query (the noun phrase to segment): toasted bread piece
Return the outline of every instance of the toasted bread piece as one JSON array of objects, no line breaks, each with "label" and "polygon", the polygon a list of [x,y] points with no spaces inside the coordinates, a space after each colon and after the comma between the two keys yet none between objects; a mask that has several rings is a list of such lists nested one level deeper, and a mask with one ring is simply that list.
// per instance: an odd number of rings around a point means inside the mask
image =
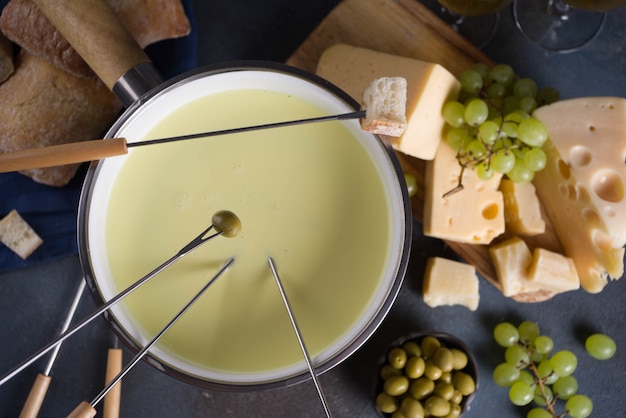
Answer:
[{"label": "toasted bread piece", "polygon": [[402,77],[382,77],[374,80],[363,93],[363,101],[366,111],[366,117],[360,121],[362,129],[376,134],[397,137],[402,136],[407,126],[406,111],[407,89],[407,80]]},{"label": "toasted bread piece", "polygon": [[44,242],[32,228],[20,215],[16,210],[12,210],[10,213],[0,220],[0,241],[23,259],[27,258]]},{"label": "toasted bread piece", "polygon": [[0,32],[0,84],[4,81],[12,74],[14,70],[13,49],[13,45],[11,41],[5,36]]},{"label": "toasted bread piece", "polygon": [[[10,39],[31,53],[52,63],[79,77],[94,77],[93,72],[78,54],[31,0],[11,0],[5,7],[0,18],[0,28],[6,35]],[[190,33],[190,24],[180,0],[107,0],[112,8],[142,48],[157,41],[184,36]]]},{"label": "toasted bread piece", "polygon": [[[115,119],[122,107],[121,101],[97,78],[87,79],[76,77],[22,49],[16,60],[16,72],[0,86],[0,153],[7,153],[19,150],[53,145],[81,140],[100,138]],[[79,165],[28,170],[24,172],[38,182],[54,186],[64,186],[75,174]]]}]

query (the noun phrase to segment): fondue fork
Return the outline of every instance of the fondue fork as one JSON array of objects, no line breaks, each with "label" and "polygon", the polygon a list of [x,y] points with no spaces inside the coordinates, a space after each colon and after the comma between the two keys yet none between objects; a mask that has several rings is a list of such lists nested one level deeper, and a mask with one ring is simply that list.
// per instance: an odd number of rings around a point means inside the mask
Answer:
[{"label": "fondue fork", "polygon": [[[70,329],[66,331],[0,379],[0,385],[5,383],[38,359],[64,341],[101,314],[152,278],[175,262],[205,242],[218,235],[223,235],[226,237],[232,237],[238,234],[241,227],[240,219],[232,212],[223,210],[215,213],[212,218],[212,225],[205,230],[193,239],[176,254],[158,267],[101,306],[94,312]],[[207,236],[207,235],[214,227],[217,232]]]},{"label": "fondue fork", "polygon": [[270,256],[268,260],[272,273],[275,279],[282,299],[290,319],[291,323],[296,335],[306,363],[326,415],[326,417],[331,418],[332,416],[327,402],[321,387],[320,383],[312,365],[312,362],[301,333],[296,321],[294,314],[285,292],[278,274],[274,260]]},{"label": "fondue fork", "polygon": [[67,418],[90,418],[96,415],[95,407],[120,380],[130,371],[159,340],[187,311],[221,275],[229,266],[233,263],[234,259],[230,257],[218,271],[198,292],[170,321],[149,343],[145,345],[143,349],[136,354],[133,358],[106,386],[90,403],[83,401],[69,414]]},{"label": "fondue fork", "polygon": [[29,169],[51,167],[97,160],[109,157],[127,154],[129,148],[202,138],[284,127],[323,122],[356,119],[365,117],[365,109],[348,113],[294,120],[213,131],[126,143],[126,138],[113,138],[102,140],[89,140],[17,151],[0,155],[0,173],[25,170]]}]

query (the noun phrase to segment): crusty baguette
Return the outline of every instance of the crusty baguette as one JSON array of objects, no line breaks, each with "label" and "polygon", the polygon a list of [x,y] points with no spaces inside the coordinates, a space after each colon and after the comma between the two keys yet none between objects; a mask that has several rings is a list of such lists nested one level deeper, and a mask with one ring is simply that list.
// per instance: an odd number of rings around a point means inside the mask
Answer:
[{"label": "crusty baguette", "polygon": [[10,213],[0,220],[0,241],[23,259],[27,258],[44,242],[32,228],[20,215],[16,210],[12,210]]},{"label": "crusty baguette", "polygon": [[407,125],[406,112],[407,88],[407,82],[405,78],[401,77],[382,77],[374,80],[363,93],[363,102],[366,112],[365,118],[361,119],[361,125],[364,130],[377,134],[396,137],[400,137],[405,130]]},{"label": "crusty baguette", "polygon": [[0,84],[4,81],[12,74],[14,70],[13,49],[13,45],[11,41],[0,31]]},{"label": "crusty baguette", "polygon": [[[118,114],[122,107],[121,103],[111,91],[97,78],[87,79],[76,77],[22,49],[16,60],[16,70],[12,77],[0,85],[0,153],[5,153],[21,150],[101,137]],[[77,171],[78,165],[29,170],[24,172],[38,182],[54,186],[61,186],[67,184]]]},{"label": "crusty baguette", "polygon": [[[77,76],[84,77],[95,77],[90,68],[31,0],[11,0],[5,7],[0,18],[0,29],[14,42],[31,53],[45,59],[54,64]],[[107,0],[112,8],[142,48],[160,40],[181,37],[190,33],[190,24],[180,0]]]}]

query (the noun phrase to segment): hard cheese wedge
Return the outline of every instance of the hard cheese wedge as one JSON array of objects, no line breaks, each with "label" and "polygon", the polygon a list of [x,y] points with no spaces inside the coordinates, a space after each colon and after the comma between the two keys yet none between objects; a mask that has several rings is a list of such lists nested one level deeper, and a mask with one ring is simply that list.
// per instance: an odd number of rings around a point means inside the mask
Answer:
[{"label": "hard cheese wedge", "polygon": [[601,291],[608,281],[607,277],[620,278],[623,272],[624,245],[626,241],[626,202],[625,198],[626,176],[626,100],[622,98],[599,97],[565,100],[537,109],[533,115],[547,127],[549,140],[543,148],[549,159],[545,169],[536,173],[534,183],[539,197],[552,223],[567,256],[573,259],[583,288],[592,293]]},{"label": "hard cheese wedge", "polygon": [[573,260],[560,254],[537,247],[533,253],[533,258],[528,270],[528,281],[538,288],[553,291],[558,293],[577,289],[581,286],[579,280]]},{"label": "hard cheese wedge", "polygon": [[504,202],[504,210],[506,230],[514,234],[527,235],[535,235],[545,232],[545,223],[541,215],[540,204],[536,194],[536,190],[532,183],[528,182],[514,182],[508,179],[502,179],[500,183],[500,190],[503,194]]},{"label": "hard cheese wedge", "polygon": [[427,162],[425,174],[425,192],[423,222],[424,235],[453,241],[476,244],[488,244],[497,236],[503,233],[505,229],[503,195],[498,189],[501,175],[497,174],[487,181],[479,179],[475,171],[470,169],[464,171],[462,180],[463,190],[457,192],[446,197],[443,196],[458,185],[460,172],[460,167],[456,158],[456,152],[444,141],[440,141],[440,145],[435,159]]},{"label": "hard cheese wedge", "polygon": [[462,305],[473,311],[478,308],[479,300],[479,285],[477,276],[474,267],[470,265],[456,261],[437,257],[428,258],[424,279],[423,292],[423,298],[426,304],[432,307],[447,305]]},{"label": "hard cheese wedge", "polygon": [[528,269],[532,261],[533,256],[526,243],[518,237],[514,237],[490,247],[489,251],[503,295],[509,297],[525,292],[539,290],[528,283]]},{"label": "hard cheese wedge", "polygon": [[404,77],[407,81],[407,94],[406,115],[408,124],[402,136],[395,138],[389,138],[393,147],[402,153],[426,160],[430,160],[434,158],[444,125],[441,109],[446,101],[456,99],[460,90],[460,84],[454,76],[440,65],[343,44],[330,47],[322,55],[318,63],[317,74],[339,87],[363,105],[362,94],[374,79],[384,77]]}]

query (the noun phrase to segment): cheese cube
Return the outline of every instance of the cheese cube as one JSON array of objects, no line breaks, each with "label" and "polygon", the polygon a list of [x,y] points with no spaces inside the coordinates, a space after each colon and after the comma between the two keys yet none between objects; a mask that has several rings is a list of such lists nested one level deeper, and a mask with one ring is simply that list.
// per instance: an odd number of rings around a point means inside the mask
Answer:
[{"label": "cheese cube", "polygon": [[535,285],[540,288],[556,292],[558,293],[577,289],[580,287],[580,283],[573,260],[558,253],[540,248],[536,248],[533,254],[532,262],[528,271],[528,280]]},{"label": "cheese cube", "polygon": [[442,66],[435,64],[343,44],[338,44],[324,51],[318,63],[317,74],[336,85],[362,104],[362,95],[374,79],[384,77],[404,77],[407,81],[407,101],[406,106],[407,128],[399,138],[387,138],[395,149],[408,155],[427,160],[433,160],[445,123],[442,116],[442,105],[447,101],[456,99],[460,90],[460,84],[456,78]]},{"label": "cheese cube", "polygon": [[545,223],[541,215],[540,204],[536,194],[536,190],[532,183],[528,182],[514,182],[508,179],[502,179],[500,183],[500,191],[502,192],[504,201],[504,213],[506,230],[514,234],[525,235],[534,235],[543,233],[545,230]]},{"label": "cheese cube", "polygon": [[438,257],[428,258],[423,286],[423,299],[426,304],[432,307],[447,305],[462,305],[473,311],[478,308],[479,300],[479,287],[478,278],[473,266],[463,263]]},{"label": "cheese cube", "polygon": [[489,251],[503,295],[509,297],[522,293],[532,291],[540,289],[528,280],[528,270],[533,259],[533,256],[526,243],[518,237],[514,237],[490,247]]},{"label": "cheese cube", "polygon": [[624,163],[626,156],[626,98],[597,97],[565,100],[537,109],[533,115],[547,127],[549,139],[543,148],[548,158],[547,167],[536,173],[533,184],[567,256],[573,259],[583,288],[592,293],[601,291],[608,282],[607,276],[615,279],[622,276],[624,269],[623,262],[626,239],[626,167]]},{"label": "cheese cube", "polygon": [[441,141],[435,160],[427,162],[425,176],[425,192],[423,222],[424,235],[443,239],[474,244],[488,244],[497,236],[505,231],[503,194],[497,189],[502,175],[496,174],[489,180],[480,180],[475,171],[470,169],[464,170],[462,181],[464,189],[444,198],[444,194],[457,186],[460,173],[460,167],[456,158],[456,153],[445,141]]}]

